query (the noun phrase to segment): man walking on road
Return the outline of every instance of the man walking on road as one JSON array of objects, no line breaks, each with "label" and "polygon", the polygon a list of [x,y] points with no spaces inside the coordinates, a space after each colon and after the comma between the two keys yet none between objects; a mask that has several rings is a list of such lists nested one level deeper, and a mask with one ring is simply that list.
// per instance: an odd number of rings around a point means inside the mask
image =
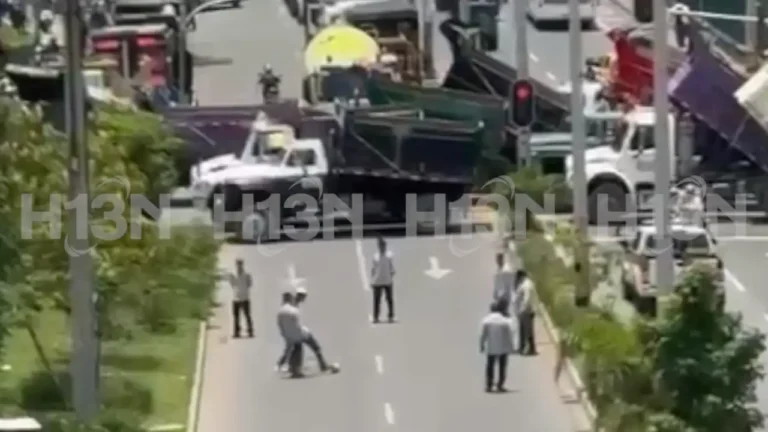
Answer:
[{"label": "man walking on road", "polygon": [[241,316],[245,319],[249,337],[254,337],[253,325],[251,315],[250,292],[252,284],[252,276],[244,271],[244,264],[241,258],[236,261],[236,274],[229,274],[229,282],[234,291],[234,298],[232,302],[232,311],[234,323],[234,338],[239,338],[241,331],[240,321]]},{"label": "man walking on road", "polygon": [[390,323],[394,321],[393,279],[395,274],[391,251],[388,250],[386,242],[383,237],[378,237],[377,242],[378,250],[373,259],[371,279],[371,283],[373,295],[373,308],[372,319],[373,323],[378,323],[379,319],[381,300],[382,296],[385,297],[388,309],[388,318]]},{"label": "man walking on road", "polygon": [[[279,310],[277,316],[277,323],[280,333],[284,340],[286,345],[283,356],[280,361],[285,362],[287,359],[289,366],[289,371],[292,378],[298,378],[303,377],[302,367],[303,365],[303,350],[304,336],[303,329],[300,322],[300,313],[295,304],[294,296],[289,291],[282,294],[282,305]],[[279,363],[278,367],[282,366]]]},{"label": "man walking on road", "polygon": [[482,320],[480,342],[480,352],[486,354],[485,380],[485,388],[486,392],[491,392],[494,388],[495,382],[495,389],[500,392],[506,392],[505,385],[508,355],[514,352],[514,334],[515,330],[513,320],[503,315],[500,305],[497,303],[493,303],[490,308],[490,313]]},{"label": "man walking on road", "polygon": [[535,315],[533,307],[534,302],[535,290],[532,280],[528,277],[527,272],[521,269],[517,271],[515,281],[516,290],[515,301],[515,309],[519,324],[519,342],[518,347],[520,354],[527,355],[537,355],[535,340],[534,319]]},{"label": "man walking on road", "polygon": [[500,309],[505,316],[509,317],[510,315],[509,309],[513,299],[514,279],[514,275],[506,261],[504,253],[497,253],[496,258],[497,270],[494,279],[493,302],[497,303]]}]

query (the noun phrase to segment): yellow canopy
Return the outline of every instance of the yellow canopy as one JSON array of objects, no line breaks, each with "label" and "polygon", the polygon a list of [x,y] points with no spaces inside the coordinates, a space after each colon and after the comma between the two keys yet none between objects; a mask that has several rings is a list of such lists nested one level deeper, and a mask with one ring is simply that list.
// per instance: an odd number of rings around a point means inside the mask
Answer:
[{"label": "yellow canopy", "polygon": [[379,47],[376,41],[365,32],[349,25],[339,24],[329,26],[323,29],[308,43],[304,53],[304,60],[307,73],[311,74],[326,66],[347,67],[360,63],[367,64],[375,63],[379,52]]}]

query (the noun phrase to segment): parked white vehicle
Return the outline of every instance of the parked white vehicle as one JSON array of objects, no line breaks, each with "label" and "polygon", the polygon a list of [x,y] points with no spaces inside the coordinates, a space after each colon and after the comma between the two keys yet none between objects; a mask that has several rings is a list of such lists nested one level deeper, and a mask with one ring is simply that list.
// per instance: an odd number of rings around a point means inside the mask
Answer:
[{"label": "parked white vehicle", "polygon": [[[527,16],[535,23],[544,23],[567,22],[569,18],[569,0],[530,0],[527,11]],[[594,22],[596,14],[596,0],[579,0],[579,14],[583,25],[591,26]]]}]

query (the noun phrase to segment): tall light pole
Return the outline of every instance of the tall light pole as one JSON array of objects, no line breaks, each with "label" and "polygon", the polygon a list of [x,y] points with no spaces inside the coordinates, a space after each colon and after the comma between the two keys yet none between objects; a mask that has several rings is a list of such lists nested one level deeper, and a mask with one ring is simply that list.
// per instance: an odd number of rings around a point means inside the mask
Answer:
[{"label": "tall light pole", "polygon": [[[522,80],[529,78],[529,54],[527,38],[526,2],[513,0],[510,3],[514,10],[514,23],[516,31],[516,61],[518,74],[517,79]],[[529,146],[530,138],[530,131],[526,128],[522,128],[517,138],[518,166],[531,165],[531,154]]]},{"label": "tall light pole", "polygon": [[69,143],[69,198],[71,202],[85,203],[86,207],[81,204],[69,207],[67,250],[70,256],[70,287],[72,352],[70,370],[72,381],[72,400],[77,417],[84,422],[91,421],[99,412],[98,382],[99,378],[98,341],[96,333],[97,318],[94,299],[93,272],[89,238],[90,232],[88,208],[90,204],[88,186],[88,161],[85,90],[82,70],[84,25],[79,0],[66,0],[65,10],[66,54],[65,96],[67,105],[66,114],[66,127]]},{"label": "tall light pole", "polygon": [[[579,0],[569,0],[569,16],[570,70],[571,92],[570,98],[571,106],[572,147],[573,163],[573,218],[579,239],[588,239],[587,186],[585,157],[586,141],[583,88],[582,81],[582,48],[581,19],[579,11]],[[591,291],[590,271],[588,263],[589,251],[586,244],[580,242],[576,251],[576,261],[579,272],[579,278],[576,295],[578,302],[588,304]]]},{"label": "tall light pole", "polygon": [[178,36],[177,49],[178,69],[179,73],[178,78],[178,86],[183,98],[182,102],[185,103],[191,102],[191,95],[188,95],[186,90],[188,77],[187,76],[187,47],[188,9],[187,0],[180,0],[179,5]]},{"label": "tall light pole", "polygon": [[653,0],[654,51],[653,72],[654,76],[653,85],[653,99],[655,115],[655,125],[654,136],[656,159],[656,185],[653,203],[656,203],[654,218],[657,236],[657,243],[661,248],[661,254],[656,260],[656,283],[659,294],[669,294],[674,286],[674,266],[669,233],[670,205],[669,193],[672,184],[671,145],[669,133],[669,116],[670,112],[667,91],[669,78],[668,73],[669,56],[667,38],[668,33],[667,10],[666,0]]}]

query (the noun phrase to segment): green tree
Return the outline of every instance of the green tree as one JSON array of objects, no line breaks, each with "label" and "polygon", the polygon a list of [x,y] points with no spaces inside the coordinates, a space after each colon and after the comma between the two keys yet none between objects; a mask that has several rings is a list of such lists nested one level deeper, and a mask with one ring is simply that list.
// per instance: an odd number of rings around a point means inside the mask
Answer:
[{"label": "green tree", "polygon": [[765,373],[759,359],[765,348],[765,336],[755,330],[745,330],[740,315],[724,312],[717,307],[717,287],[710,271],[706,268],[696,266],[677,287],[673,301],[663,319],[651,327],[643,337],[652,349],[654,365],[664,392],[670,396],[672,413],[684,421],[695,430],[704,432],[739,431],[749,431],[763,425],[763,415],[756,406],[756,385]]},{"label": "green tree", "polygon": [[[142,226],[141,236],[119,235],[113,239],[93,238],[93,255],[103,338],[129,338],[141,332],[172,332],[180,320],[203,317],[207,313],[215,283],[218,244],[209,231],[193,228],[172,230],[172,238],[166,238],[158,225],[131,211],[128,194],[141,194],[154,198],[169,192],[177,177],[172,162],[181,144],[158,118],[148,114],[118,107],[102,107],[90,121],[88,143],[90,160],[92,193],[110,196],[123,204],[121,209],[108,204],[101,208],[91,208],[91,228],[107,233],[119,232],[110,210]],[[0,302],[0,328],[5,330],[13,326],[26,329],[38,350],[38,356],[52,378],[56,376],[44,348],[37,340],[34,329],[38,312],[54,308],[69,313],[68,290],[68,255],[63,234],[68,234],[67,216],[60,207],[51,209],[50,197],[57,194],[67,196],[66,142],[62,136],[43,123],[39,112],[15,101],[1,100],[0,105],[0,206]],[[59,213],[52,224],[38,223],[26,227],[22,207],[23,197],[27,197],[34,211],[53,211]]]}]

